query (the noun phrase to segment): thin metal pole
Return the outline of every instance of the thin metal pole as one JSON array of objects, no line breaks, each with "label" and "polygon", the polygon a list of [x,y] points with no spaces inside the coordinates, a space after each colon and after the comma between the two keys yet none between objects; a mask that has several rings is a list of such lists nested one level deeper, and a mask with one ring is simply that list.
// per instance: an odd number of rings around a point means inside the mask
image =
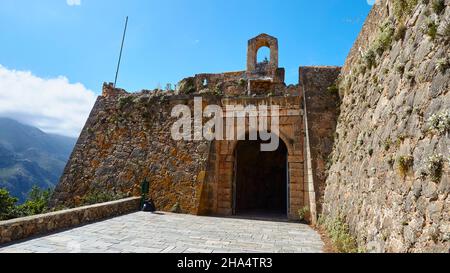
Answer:
[{"label": "thin metal pole", "polygon": [[128,15],[126,18],[125,26],[123,34],[123,38],[122,40],[120,52],[117,68],[115,77],[114,86],[115,88],[116,86],[117,80],[120,66],[121,62],[122,55],[124,43],[127,29],[128,21]]}]

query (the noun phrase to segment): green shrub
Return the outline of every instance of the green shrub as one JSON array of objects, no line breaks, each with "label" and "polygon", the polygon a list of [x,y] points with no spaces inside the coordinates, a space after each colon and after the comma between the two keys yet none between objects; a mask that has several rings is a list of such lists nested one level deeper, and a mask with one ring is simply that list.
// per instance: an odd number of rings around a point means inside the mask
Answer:
[{"label": "green shrub", "polygon": [[448,44],[450,43],[450,23],[447,23],[444,27],[443,34],[443,36],[442,34],[445,43]]},{"label": "green shrub", "polygon": [[369,156],[373,156],[374,150],[373,148],[370,148],[368,152]]},{"label": "green shrub", "polygon": [[171,209],[170,212],[175,213],[182,213],[182,210],[180,205],[179,202],[176,202]]},{"label": "green shrub", "polygon": [[49,203],[52,193],[52,189],[43,190],[34,185],[30,192],[27,200],[24,204],[19,206],[18,210],[22,216],[27,216],[41,214],[45,213],[49,211]]},{"label": "green shrub", "polygon": [[196,92],[196,90],[195,79],[191,77],[192,78],[187,78],[182,80],[178,85],[178,89],[181,94],[191,94]]},{"label": "green shrub", "polygon": [[299,208],[298,213],[300,221],[305,221],[306,219],[306,217],[309,212],[309,207],[304,207],[300,209]]},{"label": "green shrub", "polygon": [[416,6],[418,2],[418,0],[393,0],[393,3],[394,15],[398,20],[402,20],[413,11]]},{"label": "green shrub", "polygon": [[0,189],[0,221],[7,220],[14,218],[15,218],[14,212],[15,204],[17,203],[18,199],[11,196],[9,192],[5,189]]},{"label": "green shrub", "polygon": [[427,21],[426,26],[426,34],[433,40],[435,40],[437,35],[438,29],[438,27],[435,21],[430,19],[430,20]]},{"label": "green shrub", "polygon": [[323,227],[326,231],[337,251],[341,253],[355,253],[362,252],[358,247],[356,239],[350,234],[349,226],[346,223],[343,217],[338,217],[333,219],[325,217],[322,214],[319,219],[319,225]]},{"label": "green shrub", "polygon": [[445,58],[441,58],[436,61],[436,70],[437,70],[442,73],[446,73],[445,72],[449,67],[450,69],[450,62],[447,58],[443,57]]},{"label": "green shrub", "polygon": [[[357,68],[357,73],[363,75],[366,73],[367,69],[366,65],[364,64],[360,64]],[[364,59],[364,56],[363,57]]]},{"label": "green shrub", "polygon": [[52,194],[52,190],[42,190],[36,186],[33,187],[29,194],[28,198],[24,204],[17,206],[16,204],[18,200],[17,198],[11,197],[8,191],[4,189],[0,189],[0,220],[7,220],[22,217],[30,216],[45,213],[49,211],[49,204],[50,198]]},{"label": "green shrub", "polygon": [[337,85],[335,84],[332,85],[327,88],[327,89],[329,93],[334,94],[339,94],[339,89]]},{"label": "green shrub", "polygon": [[414,163],[414,159],[411,155],[408,155],[404,156],[400,156],[397,161],[398,161],[398,168],[401,175],[406,176],[410,169],[413,167]]},{"label": "green shrub", "polygon": [[433,115],[429,118],[428,123],[431,130],[437,132],[437,133],[442,135],[450,131],[450,111],[448,110],[447,110]]},{"label": "green shrub", "polygon": [[245,87],[247,84],[247,82],[244,78],[240,78],[238,83],[240,87]]},{"label": "green shrub", "polygon": [[366,68],[370,69],[375,66],[376,62],[376,55],[374,51],[375,50],[369,49],[363,56],[363,58],[364,64]]},{"label": "green shrub", "polygon": [[401,63],[395,66],[397,67],[395,67],[396,71],[400,74],[403,75],[403,74],[405,70],[405,64],[403,63]]},{"label": "green shrub", "polygon": [[119,200],[128,197],[128,195],[123,193],[119,193],[108,191],[94,191],[96,192],[89,193],[82,198],[81,201],[81,205],[84,206],[97,204],[102,203]]},{"label": "green shrub", "polygon": [[437,183],[441,180],[443,172],[444,162],[444,157],[441,155],[434,155],[430,157],[429,157],[427,161],[427,169],[432,181]]},{"label": "green shrub", "polygon": [[119,105],[119,108],[122,109],[129,104],[131,104],[133,101],[133,97],[131,96],[123,96],[121,97],[120,97],[118,101]]},{"label": "green shrub", "polygon": [[395,159],[392,157],[391,156],[388,160],[388,165],[392,168],[393,167],[395,163]]},{"label": "green shrub", "polygon": [[385,151],[389,151],[391,146],[392,146],[392,140],[389,138],[385,140],[383,144],[383,146]]},{"label": "green shrub", "polygon": [[373,45],[373,50],[380,56],[387,50],[390,48],[395,31],[395,29],[393,25],[390,21],[386,21],[380,28],[378,36]]},{"label": "green shrub", "polygon": [[402,22],[397,28],[394,35],[394,39],[397,41],[402,40],[404,39],[406,34],[407,28]]},{"label": "green shrub", "polygon": [[445,0],[434,0],[432,3],[432,7],[433,11],[437,14],[441,14],[444,11],[445,7]]},{"label": "green shrub", "polygon": [[412,71],[408,71],[406,74],[406,79],[410,81],[413,81],[415,78],[415,73]]},{"label": "green shrub", "polygon": [[223,95],[222,86],[222,85],[223,84],[219,83],[214,87],[214,94],[218,96],[219,96]]},{"label": "green shrub", "polygon": [[401,146],[401,144],[409,137],[405,134],[400,134],[397,138],[397,146]]}]

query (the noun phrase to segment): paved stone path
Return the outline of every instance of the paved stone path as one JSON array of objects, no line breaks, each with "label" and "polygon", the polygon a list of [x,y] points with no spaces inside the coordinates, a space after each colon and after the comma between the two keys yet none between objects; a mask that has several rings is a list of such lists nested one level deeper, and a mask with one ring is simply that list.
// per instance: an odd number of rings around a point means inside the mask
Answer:
[{"label": "paved stone path", "polygon": [[322,252],[323,244],[318,233],[308,226],[295,223],[249,220],[229,218],[204,217],[164,213],[154,214],[139,212],[69,230],[51,235],[26,241],[0,248],[0,253],[20,252],[55,253],[79,253],[182,253],[255,253],[259,252],[278,253],[301,253]]}]

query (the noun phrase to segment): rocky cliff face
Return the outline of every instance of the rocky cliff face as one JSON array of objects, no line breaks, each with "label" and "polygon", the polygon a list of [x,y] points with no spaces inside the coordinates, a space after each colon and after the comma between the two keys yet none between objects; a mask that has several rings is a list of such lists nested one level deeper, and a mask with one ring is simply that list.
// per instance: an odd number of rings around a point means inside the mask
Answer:
[{"label": "rocky cliff face", "polygon": [[447,252],[450,247],[450,177],[449,173],[450,145],[449,131],[450,125],[450,1],[383,0],[373,8],[362,31],[351,52],[340,76],[339,89],[342,102],[336,133],[334,151],[330,159],[324,207],[324,214],[330,217],[344,216],[360,245],[368,251],[393,252]]}]

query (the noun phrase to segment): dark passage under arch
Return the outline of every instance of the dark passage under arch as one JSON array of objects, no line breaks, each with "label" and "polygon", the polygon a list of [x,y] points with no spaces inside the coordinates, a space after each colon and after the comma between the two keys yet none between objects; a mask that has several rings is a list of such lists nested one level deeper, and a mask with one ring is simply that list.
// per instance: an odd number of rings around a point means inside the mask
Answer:
[{"label": "dark passage under arch", "polygon": [[266,216],[287,217],[288,203],[287,150],[286,146],[280,138],[280,144],[278,150],[271,152],[261,152],[261,141],[240,141],[237,145],[236,149],[234,203],[235,215],[262,216]]}]

